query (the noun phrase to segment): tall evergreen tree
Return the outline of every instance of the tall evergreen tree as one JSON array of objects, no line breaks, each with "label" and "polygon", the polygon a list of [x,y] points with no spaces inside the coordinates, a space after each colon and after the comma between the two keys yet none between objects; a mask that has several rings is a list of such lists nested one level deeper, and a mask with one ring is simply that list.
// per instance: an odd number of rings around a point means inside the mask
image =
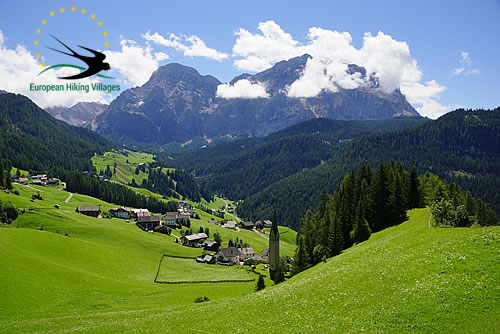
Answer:
[{"label": "tall evergreen tree", "polygon": [[12,179],[9,171],[6,171],[5,176],[5,188],[9,189],[10,191],[13,188],[12,183]]},{"label": "tall evergreen tree", "polygon": [[390,193],[388,187],[386,164],[382,163],[378,165],[370,187],[370,194],[368,202],[368,221],[373,232],[381,230],[386,224],[389,214],[387,207],[388,200]]},{"label": "tall evergreen tree", "polygon": [[298,240],[298,244],[294,259],[292,263],[292,274],[297,274],[302,271],[306,269],[310,266],[310,262],[307,250],[306,249],[305,239],[303,235],[299,233]]},{"label": "tall evergreen tree", "polygon": [[309,209],[304,217],[303,224],[302,233],[304,237],[305,248],[309,259],[314,259],[314,248],[318,241],[318,231],[316,221],[311,211]]},{"label": "tall evergreen tree", "polygon": [[400,174],[396,171],[394,171],[392,176],[391,193],[390,193],[387,205],[389,210],[390,215],[387,218],[385,227],[394,225],[399,224],[406,220],[407,218],[406,212],[407,208],[405,196],[404,197],[402,182]]},{"label": "tall evergreen tree", "polygon": [[361,198],[358,203],[354,225],[352,232],[352,237],[353,243],[359,243],[363,241],[368,240],[371,234],[371,231],[368,222],[365,217],[364,206]]},{"label": "tall evergreen tree", "polygon": [[422,202],[420,186],[418,178],[418,174],[416,169],[414,165],[410,171],[408,189],[408,205],[409,209],[417,208],[421,206],[421,202]]},{"label": "tall evergreen tree", "polygon": [[329,255],[332,256],[338,255],[344,248],[343,231],[343,227],[342,229],[343,224],[342,217],[340,216],[335,218],[335,219],[330,226],[330,234]]},{"label": "tall evergreen tree", "polygon": [[0,155],[0,188],[3,188],[5,186],[4,165],[3,161]]}]

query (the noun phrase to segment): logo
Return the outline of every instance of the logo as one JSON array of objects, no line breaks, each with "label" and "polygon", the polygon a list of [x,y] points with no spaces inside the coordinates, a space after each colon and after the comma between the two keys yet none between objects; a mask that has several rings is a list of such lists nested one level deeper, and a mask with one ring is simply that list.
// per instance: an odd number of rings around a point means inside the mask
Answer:
[{"label": "logo", "polygon": [[72,80],[85,78],[94,75],[105,78],[113,79],[114,78],[102,75],[97,74],[103,70],[109,70],[111,66],[107,63],[103,62],[106,57],[103,53],[97,51],[86,47],[80,46],[79,47],[88,51],[94,54],[94,57],[84,56],[77,53],[65,44],[51,34],[51,36],[72,53],[72,54],[49,47],[48,48],[60,53],[82,60],[83,62],[87,64],[88,68],[86,69],[80,66],[73,65],[67,64],[59,64],[51,66],[44,70],[39,73],[39,75],[53,68],[62,67],[70,67],[79,69],[84,71],[78,74],[64,77],[57,77],[60,79]]},{"label": "logo", "polygon": [[[38,73],[37,78],[43,79],[49,71],[61,68],[72,68],[63,75],[58,75],[57,79],[67,81],[67,84],[54,84],[54,76],[49,83],[30,83],[30,91],[39,91],[47,93],[64,91],[89,93],[91,91],[97,91],[107,93],[120,91],[120,85],[107,85],[99,81],[87,84],[76,81],[87,78],[112,79],[116,78],[102,74],[106,71],[110,70],[112,66],[106,59],[106,55],[94,46],[91,47],[87,45],[97,43],[109,49],[108,32],[104,27],[103,22],[97,19],[95,14],[87,13],[86,8],[78,9],[74,6],[68,9],[61,8],[57,11],[50,11],[48,17],[43,18],[35,32],[36,36],[34,40],[35,56],[38,63],[43,69]],[[59,39],[61,34],[68,33],[68,30],[61,29],[62,25],[60,19],[64,21],[71,20],[72,26],[76,23],[80,31],[84,31],[88,43],[80,43],[88,46],[83,46],[70,40],[69,36]],[[47,59],[63,59],[63,61],[58,61],[53,64],[49,64]],[[72,45],[79,47],[81,51]]]}]

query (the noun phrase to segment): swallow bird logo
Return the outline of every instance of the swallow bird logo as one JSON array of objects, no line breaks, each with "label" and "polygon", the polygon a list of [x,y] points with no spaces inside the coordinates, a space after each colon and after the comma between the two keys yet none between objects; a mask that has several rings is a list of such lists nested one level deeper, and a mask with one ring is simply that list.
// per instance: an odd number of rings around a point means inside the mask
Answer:
[{"label": "swallow bird logo", "polygon": [[60,67],[69,67],[76,68],[83,71],[79,73],[74,75],[63,77],[58,77],[59,79],[72,80],[80,79],[96,75],[103,78],[114,79],[114,78],[107,76],[99,74],[98,73],[104,70],[106,71],[110,69],[110,65],[104,61],[106,57],[103,53],[83,46],[77,45],[81,48],[86,50],[95,56],[86,56],[79,54],[72,49],[53,35],[50,35],[58,42],[68,50],[72,53],[67,52],[58,50],[54,48],[47,46],[51,50],[76,58],[84,62],[87,66],[87,68],[75,65],[67,64],[59,64],[51,66],[45,69],[39,73],[39,75],[50,69]]}]

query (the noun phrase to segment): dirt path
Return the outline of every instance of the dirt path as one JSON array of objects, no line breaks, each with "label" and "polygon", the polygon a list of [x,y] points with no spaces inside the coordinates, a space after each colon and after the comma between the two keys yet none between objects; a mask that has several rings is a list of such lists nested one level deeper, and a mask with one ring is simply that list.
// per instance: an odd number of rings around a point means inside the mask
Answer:
[{"label": "dirt path", "polygon": [[73,194],[71,193],[70,192],[66,200],[65,199],[65,203],[68,203],[71,198],[72,198]]},{"label": "dirt path", "polygon": [[431,228],[431,221],[432,215],[429,211],[428,226],[428,228]]},{"label": "dirt path", "polygon": [[36,191],[43,192],[45,191],[41,190],[40,190],[32,187],[28,185],[24,185],[24,186],[34,190]]}]

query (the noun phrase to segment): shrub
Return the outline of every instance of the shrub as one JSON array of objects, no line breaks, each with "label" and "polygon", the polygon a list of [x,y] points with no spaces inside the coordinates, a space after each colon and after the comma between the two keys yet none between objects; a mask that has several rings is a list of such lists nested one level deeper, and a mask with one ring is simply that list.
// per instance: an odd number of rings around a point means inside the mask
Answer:
[{"label": "shrub", "polygon": [[205,296],[201,297],[197,297],[194,301],[196,303],[200,303],[209,301],[209,298]]}]

